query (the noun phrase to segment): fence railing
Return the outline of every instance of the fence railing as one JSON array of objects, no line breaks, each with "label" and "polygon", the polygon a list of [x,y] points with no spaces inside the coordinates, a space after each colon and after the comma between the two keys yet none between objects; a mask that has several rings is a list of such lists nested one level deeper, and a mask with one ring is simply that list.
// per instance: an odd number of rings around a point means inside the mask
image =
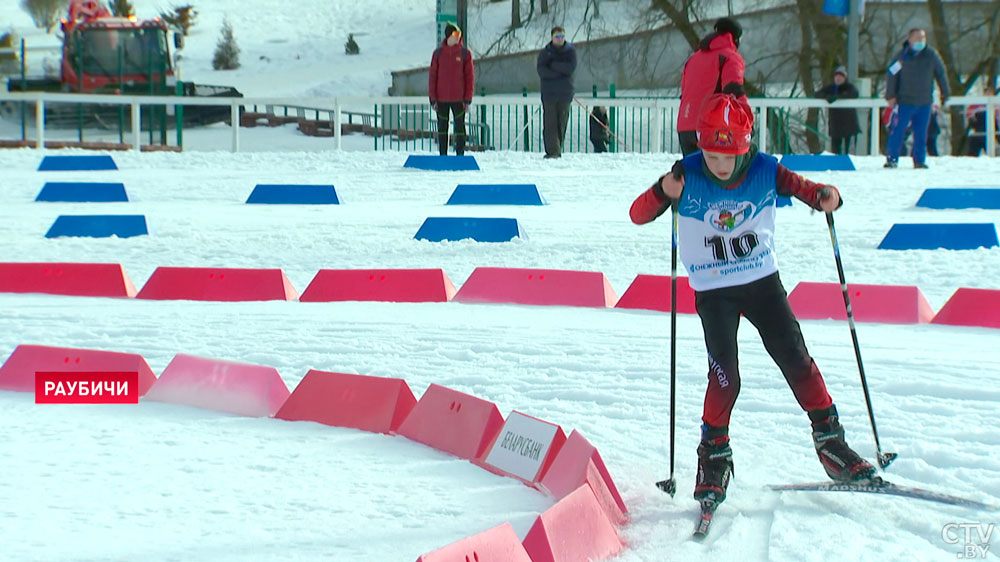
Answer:
[{"label": "fence railing", "polygon": [[[228,106],[232,151],[240,151],[241,115],[263,108],[272,115],[279,111],[307,120],[327,123],[335,148],[341,149],[344,129],[371,134],[373,150],[436,150],[436,118],[425,97],[249,98],[69,94],[38,92],[0,92],[0,106],[6,107],[7,119],[17,119],[20,111],[22,140],[38,148],[46,145],[46,106],[92,104],[127,108],[132,150],[142,150],[141,126],[143,113],[175,113],[177,108],[187,106]],[[595,106],[603,106],[608,110],[609,152],[680,152],[675,126],[679,99],[635,99],[578,97],[571,108],[563,152],[591,152],[589,110]],[[788,152],[807,152],[803,116],[811,109],[819,109],[816,136],[822,141],[825,137],[827,108],[856,108],[863,127],[858,139],[859,154],[878,154],[884,132],[880,116],[887,103],[881,99],[840,100],[833,104],[817,98],[750,98],[750,104],[756,112],[755,135],[761,151],[768,151],[771,145]],[[519,96],[488,96],[475,98],[467,119],[470,150],[505,150],[543,152],[541,101]],[[947,107],[963,107],[976,104],[986,106],[987,115],[994,115],[1000,105],[1000,97],[964,96],[950,98]],[[987,118],[987,156],[996,154],[996,123]],[[947,139],[951,125],[942,111],[942,132]],[[84,131],[81,127],[78,138],[84,141]]]}]

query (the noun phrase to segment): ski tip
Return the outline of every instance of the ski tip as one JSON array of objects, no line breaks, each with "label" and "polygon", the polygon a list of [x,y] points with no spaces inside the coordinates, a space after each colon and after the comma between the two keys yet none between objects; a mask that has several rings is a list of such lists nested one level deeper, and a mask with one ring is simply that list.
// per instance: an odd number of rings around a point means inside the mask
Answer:
[{"label": "ski tip", "polygon": [[878,463],[880,468],[884,469],[896,459],[898,455],[895,453],[882,453],[878,455]]},{"label": "ski tip", "polygon": [[671,478],[669,479],[660,481],[656,483],[657,488],[673,497],[676,491],[676,483],[675,479]]}]

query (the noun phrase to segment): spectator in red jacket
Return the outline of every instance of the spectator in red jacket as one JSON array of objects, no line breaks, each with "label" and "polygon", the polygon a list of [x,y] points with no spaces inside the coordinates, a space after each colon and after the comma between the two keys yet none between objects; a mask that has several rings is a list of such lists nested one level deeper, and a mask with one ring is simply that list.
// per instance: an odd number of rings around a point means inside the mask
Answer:
[{"label": "spectator in red jacket", "polygon": [[743,84],[745,63],[738,51],[742,28],[734,19],[724,17],[717,20],[714,25],[714,31],[702,39],[698,49],[688,59],[684,67],[681,83],[681,101],[677,124],[678,136],[683,154],[687,155],[698,150],[696,131],[697,120],[702,103],[712,94],[721,92],[722,85],[732,83]]},{"label": "spectator in red jacket", "polygon": [[437,114],[438,124],[438,139],[440,154],[446,156],[448,148],[448,131],[449,117],[453,115],[456,154],[460,156],[464,154],[466,137],[465,118],[474,92],[474,66],[471,54],[463,44],[461,30],[454,24],[449,23],[445,29],[445,38],[440,46],[433,52],[429,76],[429,96],[432,107]]}]

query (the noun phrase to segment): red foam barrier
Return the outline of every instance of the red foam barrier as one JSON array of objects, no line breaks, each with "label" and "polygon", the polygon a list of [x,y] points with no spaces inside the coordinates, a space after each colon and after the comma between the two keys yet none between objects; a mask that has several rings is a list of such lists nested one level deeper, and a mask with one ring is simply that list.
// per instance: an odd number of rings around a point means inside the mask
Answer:
[{"label": "red foam barrier", "polygon": [[274,415],[291,394],[275,368],[176,354],[145,397],[149,400],[186,405],[252,417],[266,417]]},{"label": "red foam barrier", "polygon": [[158,267],[139,292],[136,298],[158,300],[235,301],[295,300],[299,296],[281,269],[200,268],[176,267]]},{"label": "red foam barrier", "polygon": [[118,297],[134,297],[137,290],[120,264],[82,263],[0,263],[0,292],[13,293],[40,293],[79,296]]},{"label": "red foam barrier", "polygon": [[933,319],[931,323],[938,324],[1000,328],[1000,290],[996,290],[965,288],[959,288],[949,299]]},{"label": "red foam barrier", "polygon": [[276,418],[292,421],[313,421],[332,426],[353,428],[371,432],[388,433],[395,431],[416,404],[416,399],[405,380],[397,378],[387,378],[310,370],[300,382],[275,415]]},{"label": "red foam barrier", "polygon": [[[671,296],[671,280],[670,276],[638,274],[615,306],[614,308],[641,309],[670,312]],[[677,313],[695,314],[695,292],[690,287],[688,277],[677,277]]]},{"label": "red foam barrier", "polygon": [[495,438],[504,422],[503,417],[494,403],[432,383],[399,427],[397,434],[468,460],[476,459],[481,456],[487,444]]},{"label": "red foam barrier", "polygon": [[300,302],[365,301],[409,302],[447,302],[456,294],[456,288],[442,269],[363,269],[351,270],[321,269],[300,297]]},{"label": "red foam barrier", "polygon": [[442,548],[423,555],[418,558],[416,562],[533,562],[518,538],[510,523],[504,523],[498,526],[457,541]]},{"label": "red foam barrier", "polygon": [[542,488],[557,499],[563,498],[584,484],[589,483],[596,497],[600,500],[610,520],[623,524],[627,519],[627,509],[597,449],[575,429],[560,450],[540,483]]},{"label": "red foam barrier", "polygon": [[[872,322],[896,324],[913,324],[930,322],[934,315],[929,303],[918,287],[910,286],[848,284],[847,288],[854,318],[857,322]],[[825,319],[846,320],[847,316],[841,286],[837,283],[800,282],[789,295],[788,299],[794,313],[800,319]]]},{"label": "red foam barrier", "polygon": [[530,486],[536,487],[550,466],[567,438],[561,426],[512,410],[497,435],[484,450],[482,457],[475,460],[474,463],[495,474],[517,479]]},{"label": "red foam barrier", "polygon": [[508,268],[477,267],[455,295],[454,301],[469,303],[509,303],[535,305],[552,305],[594,307],[611,307],[617,300],[617,295],[602,272]]},{"label": "red foam barrier", "polygon": [[532,562],[561,562],[595,560],[602,560],[620,552],[623,546],[614,526],[608,519],[589,486],[584,483],[539,516],[525,537],[523,544]]},{"label": "red foam barrier", "polygon": [[145,360],[141,355],[108,351],[31,345],[18,345],[0,369],[0,390],[27,392],[35,392],[35,373],[39,371],[48,372],[137,372],[139,376],[139,397],[146,394],[157,379]]}]

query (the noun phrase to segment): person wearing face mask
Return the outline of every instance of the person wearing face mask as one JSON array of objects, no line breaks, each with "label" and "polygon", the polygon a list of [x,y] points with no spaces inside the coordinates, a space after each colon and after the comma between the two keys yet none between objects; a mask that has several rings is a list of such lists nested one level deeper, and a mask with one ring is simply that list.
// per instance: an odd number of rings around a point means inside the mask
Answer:
[{"label": "person wearing face mask", "polygon": [[930,119],[934,85],[935,80],[940,90],[941,106],[944,107],[950,94],[943,63],[937,52],[926,44],[926,33],[924,29],[915,28],[910,30],[902,49],[889,62],[886,92],[886,98],[890,106],[899,105],[893,117],[886,149],[887,155],[886,168],[896,168],[907,127],[911,128],[913,135],[913,168],[926,169],[928,123]]},{"label": "person wearing face mask", "polygon": [[449,23],[445,28],[445,38],[440,46],[433,52],[429,76],[429,95],[431,106],[437,115],[438,123],[438,140],[440,156],[447,155],[449,118],[453,116],[456,154],[460,156],[464,155],[466,136],[465,120],[473,96],[475,79],[473,59],[468,49],[462,44],[462,32],[455,24]]},{"label": "person wearing face mask", "polygon": [[551,40],[538,54],[536,67],[540,80],[540,89],[543,112],[543,138],[545,150],[545,158],[560,158],[562,151],[568,122],[569,110],[574,97],[573,77],[577,64],[577,57],[573,45],[566,41],[565,30],[557,25],[551,29]]}]

